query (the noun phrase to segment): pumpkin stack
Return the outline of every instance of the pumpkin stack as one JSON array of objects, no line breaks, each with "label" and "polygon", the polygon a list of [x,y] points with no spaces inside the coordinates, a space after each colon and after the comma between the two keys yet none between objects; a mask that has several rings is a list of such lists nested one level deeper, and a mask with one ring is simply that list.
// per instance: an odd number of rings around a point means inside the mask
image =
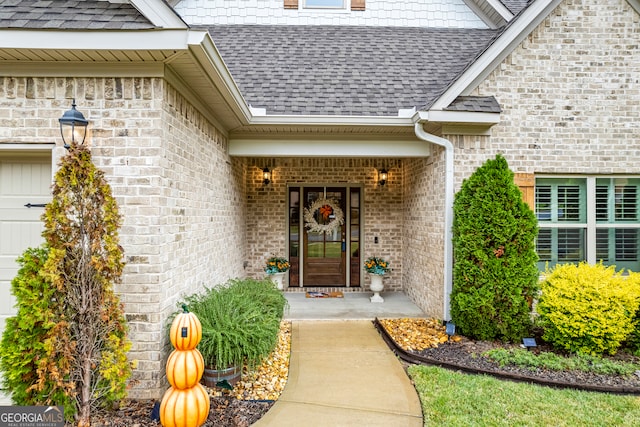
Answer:
[{"label": "pumpkin stack", "polygon": [[169,356],[166,366],[166,375],[171,386],[164,394],[160,408],[160,420],[163,427],[200,427],[208,417],[210,406],[210,401],[207,391],[199,382],[204,372],[204,363],[203,356],[196,348],[202,337],[202,326],[196,315],[188,311],[187,307],[183,304],[183,312],[177,315],[170,328],[170,340],[175,349]]}]

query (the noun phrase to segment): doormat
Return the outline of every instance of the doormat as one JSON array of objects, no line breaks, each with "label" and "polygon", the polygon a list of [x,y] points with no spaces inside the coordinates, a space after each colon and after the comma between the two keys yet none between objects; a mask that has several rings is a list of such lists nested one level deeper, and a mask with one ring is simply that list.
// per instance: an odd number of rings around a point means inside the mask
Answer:
[{"label": "doormat", "polygon": [[332,292],[306,292],[306,298],[343,298],[343,292],[339,291],[336,291]]}]

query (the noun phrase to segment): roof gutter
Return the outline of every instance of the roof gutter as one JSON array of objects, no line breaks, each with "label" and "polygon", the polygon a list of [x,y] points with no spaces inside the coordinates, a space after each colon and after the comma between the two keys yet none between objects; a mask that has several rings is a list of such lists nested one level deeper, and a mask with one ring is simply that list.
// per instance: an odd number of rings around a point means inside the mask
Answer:
[{"label": "roof gutter", "polygon": [[444,229],[444,299],[443,320],[450,321],[450,296],[452,291],[453,279],[453,255],[452,236],[453,214],[454,168],[454,146],[449,140],[429,133],[425,131],[423,125],[429,121],[427,112],[418,112],[414,117],[414,126],[415,136],[422,140],[445,148],[445,181],[444,212],[445,214]]}]

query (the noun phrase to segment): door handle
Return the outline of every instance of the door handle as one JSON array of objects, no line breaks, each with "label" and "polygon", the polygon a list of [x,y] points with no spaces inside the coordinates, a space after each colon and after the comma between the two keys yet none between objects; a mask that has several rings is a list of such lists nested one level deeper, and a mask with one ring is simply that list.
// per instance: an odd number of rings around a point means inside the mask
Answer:
[{"label": "door handle", "polygon": [[28,203],[24,205],[24,206],[28,208],[37,207],[42,207],[40,208],[46,207],[46,204],[36,204]]}]

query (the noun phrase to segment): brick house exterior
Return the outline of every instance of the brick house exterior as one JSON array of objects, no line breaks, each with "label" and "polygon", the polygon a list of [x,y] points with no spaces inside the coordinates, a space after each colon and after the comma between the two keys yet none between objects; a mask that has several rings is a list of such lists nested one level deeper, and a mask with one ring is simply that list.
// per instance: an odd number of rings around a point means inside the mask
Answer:
[{"label": "brick house exterior", "polygon": [[[130,358],[138,360],[131,395],[138,398],[158,398],[163,388],[163,361],[167,354],[165,322],[182,296],[239,276],[261,277],[264,260],[271,255],[293,255],[292,193],[309,187],[346,188],[359,198],[357,222],[347,243],[358,243],[358,265],[369,255],[390,259],[393,270],[385,279],[385,288],[405,292],[428,315],[445,319],[451,282],[451,255],[447,232],[451,195],[478,166],[501,152],[520,178],[530,203],[536,203],[533,189],[554,188],[568,180],[585,180],[576,188],[604,188],[603,179],[636,181],[640,176],[640,3],[636,0],[431,1],[347,1],[365,10],[306,10],[304,1],[247,1],[244,11],[233,2],[191,1],[153,2],[59,2],[51,7],[60,19],[38,17],[34,1],[0,2],[3,10],[24,13],[0,21],[0,179],[6,183],[9,170],[34,155],[43,156],[54,166],[64,152],[57,120],[74,99],[90,122],[89,141],[97,166],[106,172],[123,215],[121,238],[127,263],[123,282],[116,287],[125,305],[134,343]],[[351,90],[343,80],[303,81],[313,71],[278,67],[283,45],[294,45],[304,27],[328,28],[347,41],[346,31],[361,31],[357,40],[389,40],[389,56],[398,34],[424,48],[435,37],[452,45],[423,56],[415,46],[403,52],[425,67],[387,86],[383,79]],[[366,291],[367,279],[360,268],[350,267],[349,291]],[[584,226],[586,258],[592,259],[590,222]],[[555,222],[548,228],[552,253],[559,245]],[[332,53],[337,59],[333,73],[346,60],[337,43]],[[386,186],[378,183],[378,171],[384,167],[390,172]],[[640,226],[638,219],[625,222],[622,229],[634,231]],[[271,184],[262,183],[262,168],[272,170]],[[412,68],[417,62],[406,62],[393,73]],[[377,68],[362,80],[378,78]]]}]

